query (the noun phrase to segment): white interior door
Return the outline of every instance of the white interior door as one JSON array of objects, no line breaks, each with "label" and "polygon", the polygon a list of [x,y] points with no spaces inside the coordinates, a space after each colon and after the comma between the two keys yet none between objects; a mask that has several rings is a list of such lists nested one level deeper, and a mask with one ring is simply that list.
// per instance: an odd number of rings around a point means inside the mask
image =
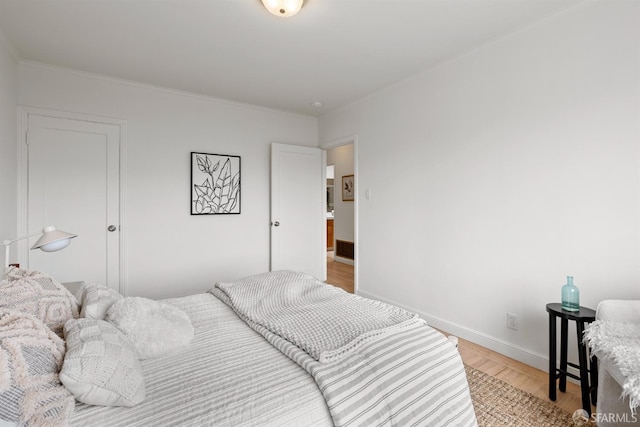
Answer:
[{"label": "white interior door", "polygon": [[58,229],[78,235],[66,249],[53,253],[46,253],[36,250],[28,250],[28,268],[45,272],[60,281],[83,281],[103,284],[120,291],[120,237],[119,203],[120,197],[119,173],[120,125],[34,114],[28,114],[26,142],[28,147],[27,218],[27,230],[34,233],[46,225],[53,225]]},{"label": "white interior door", "polygon": [[282,144],[272,144],[271,159],[271,271],[287,269],[307,273],[321,280],[326,280],[326,254],[324,249],[326,244],[325,198],[326,186],[325,154],[322,149]]}]

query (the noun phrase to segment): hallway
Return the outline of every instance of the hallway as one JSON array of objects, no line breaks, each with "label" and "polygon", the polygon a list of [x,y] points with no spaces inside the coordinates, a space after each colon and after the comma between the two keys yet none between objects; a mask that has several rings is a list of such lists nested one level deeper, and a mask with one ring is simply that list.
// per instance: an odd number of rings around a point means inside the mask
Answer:
[{"label": "hallway", "polygon": [[335,261],[333,256],[334,252],[329,250],[327,253],[327,278],[326,283],[328,283],[341,288],[350,293],[354,293],[354,266]]}]

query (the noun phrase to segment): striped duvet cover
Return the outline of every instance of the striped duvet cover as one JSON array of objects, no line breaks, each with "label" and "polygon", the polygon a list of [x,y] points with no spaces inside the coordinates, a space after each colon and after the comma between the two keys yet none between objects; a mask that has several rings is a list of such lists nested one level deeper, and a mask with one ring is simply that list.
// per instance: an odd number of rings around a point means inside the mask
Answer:
[{"label": "striped duvet cover", "polygon": [[146,383],[146,400],[132,408],[94,406],[78,403],[71,420],[71,426],[94,427],[198,427],[202,426],[241,427],[274,427],[333,426],[325,401],[313,379],[302,369],[239,319],[231,309],[211,294],[205,293],[186,297],[162,300],[187,312],[195,329],[195,338],[185,350],[163,357],[141,361]]},{"label": "striped duvet cover", "polygon": [[[319,363],[298,347],[266,330],[252,329],[225,304],[213,295],[208,293],[162,301],[187,311],[195,330],[194,340],[185,350],[163,357],[141,361],[145,377],[147,396],[144,402],[132,408],[92,406],[78,403],[71,421],[71,426],[141,426],[165,427],[184,426],[298,426],[303,427],[342,425],[336,422],[336,409],[344,410],[351,426],[395,425],[438,426],[476,426],[476,421],[461,360],[456,350],[442,334],[423,324],[362,345],[346,364]],[[382,423],[370,410],[389,404],[398,406],[392,411],[398,415]],[[366,371],[353,357],[366,357],[368,366]],[[363,382],[357,378],[360,373],[369,379]],[[380,374],[375,380],[370,373],[375,371]],[[338,420],[347,419],[339,415]]]},{"label": "striped duvet cover", "polygon": [[217,284],[211,292],[233,308],[238,315],[276,347],[306,370],[314,378],[326,401],[335,426],[339,427],[358,426],[376,427],[391,426],[477,426],[463,364],[457,350],[442,334],[431,328],[414,314],[390,305],[346,293],[340,289],[329,286],[308,275],[289,271],[279,271],[249,277],[233,282]]}]

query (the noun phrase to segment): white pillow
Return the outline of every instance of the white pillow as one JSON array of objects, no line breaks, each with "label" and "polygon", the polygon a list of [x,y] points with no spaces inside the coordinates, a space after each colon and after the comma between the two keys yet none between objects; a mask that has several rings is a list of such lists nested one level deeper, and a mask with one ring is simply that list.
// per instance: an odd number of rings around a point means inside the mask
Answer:
[{"label": "white pillow", "polygon": [[107,311],[114,303],[123,298],[123,296],[116,291],[103,285],[93,283],[85,285],[82,300],[80,317],[104,320]]},{"label": "white pillow", "polygon": [[145,400],[145,385],[141,366],[131,342],[114,326],[102,320],[82,318],[70,320],[64,326],[67,350],[59,377],[63,385],[81,402],[93,405],[131,407]]},{"label": "white pillow", "polygon": [[15,310],[31,314],[45,323],[50,329],[61,337],[63,333],[63,327],[66,321],[72,318],[77,318],[79,310],[76,298],[63,286],[49,275],[41,272],[24,270],[14,267],[9,267],[0,283],[0,308],[7,310]]},{"label": "white pillow", "polygon": [[113,304],[107,312],[106,320],[112,323],[130,339],[133,344],[140,359],[152,358],[175,351],[189,344],[194,335],[194,330],[187,314],[183,311],[171,305],[139,297],[126,297]]},{"label": "white pillow", "polygon": [[75,400],[59,381],[58,374],[64,358],[65,344],[63,340],[46,326],[41,320],[30,314],[18,311],[6,311],[0,307],[0,419],[13,422],[21,426],[58,426],[67,425],[75,406]]}]

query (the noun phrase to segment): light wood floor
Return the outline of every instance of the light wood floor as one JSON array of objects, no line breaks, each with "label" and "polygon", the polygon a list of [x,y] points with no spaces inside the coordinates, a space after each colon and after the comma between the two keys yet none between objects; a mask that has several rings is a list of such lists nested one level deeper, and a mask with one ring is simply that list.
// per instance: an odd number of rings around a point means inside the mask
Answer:
[{"label": "light wood floor", "polygon": [[[548,377],[547,373],[507,357],[466,340],[459,338],[459,350],[464,363],[487,374],[502,380],[519,389],[551,402],[548,398]],[[354,267],[334,261],[331,253],[327,256],[327,282],[353,293],[354,289]],[[557,398],[554,404],[567,412],[571,413],[582,407],[580,388],[577,384],[567,382],[567,393],[557,391]],[[441,331],[444,335],[450,335],[444,331]]]},{"label": "light wood floor", "polygon": [[327,252],[327,278],[326,283],[328,283],[341,288],[350,293],[354,293],[354,266],[334,261],[333,252]]},{"label": "light wood floor", "polygon": [[[517,388],[550,402],[548,398],[548,374],[545,372],[500,354],[468,341],[459,338],[459,350],[464,363],[483,372],[506,382]],[[567,390],[564,394],[557,389],[555,405],[569,413],[582,408],[581,393],[579,385],[567,381]],[[447,335],[445,331],[440,331]],[[595,412],[595,407],[591,408]]]}]

